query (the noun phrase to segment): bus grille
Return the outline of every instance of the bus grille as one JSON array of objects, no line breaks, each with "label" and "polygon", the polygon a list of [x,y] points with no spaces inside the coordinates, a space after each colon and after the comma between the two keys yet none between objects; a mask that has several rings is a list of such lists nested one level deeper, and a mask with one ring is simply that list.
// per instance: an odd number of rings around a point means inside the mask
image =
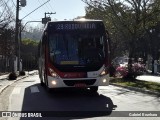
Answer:
[{"label": "bus grille", "polygon": [[74,86],[76,84],[80,84],[93,85],[96,81],[96,79],[85,79],[81,80],[63,80],[66,85],[69,86]]}]

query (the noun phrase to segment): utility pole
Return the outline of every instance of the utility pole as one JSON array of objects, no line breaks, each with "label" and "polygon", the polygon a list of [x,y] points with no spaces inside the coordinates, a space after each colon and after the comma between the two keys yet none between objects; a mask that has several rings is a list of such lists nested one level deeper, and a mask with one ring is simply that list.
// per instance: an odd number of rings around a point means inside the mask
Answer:
[{"label": "utility pole", "polygon": [[24,18],[28,16],[35,11],[44,5],[48,2],[51,0],[49,0],[47,1],[35,9],[20,20],[19,19],[19,7],[22,6],[20,7],[25,7],[26,5],[26,0],[17,0],[16,13],[16,17],[15,32],[15,58],[17,59],[18,56],[18,64],[16,59],[16,64],[14,66],[14,72],[15,72],[18,70],[16,69],[17,67],[20,73],[20,51],[21,37],[21,30],[22,32],[21,28],[22,30],[21,26],[21,22]]},{"label": "utility pole", "polygon": [[[18,52],[19,48],[18,45],[19,41],[18,40],[19,26],[19,0],[17,0],[16,13],[16,18],[15,29],[15,58],[17,63],[17,57],[16,56],[18,56]],[[14,65],[15,69],[14,67],[14,72],[18,71],[16,69],[17,65]],[[15,68],[15,66],[16,66],[16,67]]]},{"label": "utility pole", "polygon": [[[26,0],[17,0],[17,1],[16,5],[17,3],[16,10],[16,16],[15,31],[15,53],[16,65],[14,65],[14,72],[15,72],[18,70],[16,69],[17,67],[20,73],[20,46],[19,33],[20,29],[19,29],[21,25],[21,21],[19,19],[19,10],[20,6],[23,7],[27,6],[26,5]],[[18,58],[18,64],[17,61],[17,56]]]}]

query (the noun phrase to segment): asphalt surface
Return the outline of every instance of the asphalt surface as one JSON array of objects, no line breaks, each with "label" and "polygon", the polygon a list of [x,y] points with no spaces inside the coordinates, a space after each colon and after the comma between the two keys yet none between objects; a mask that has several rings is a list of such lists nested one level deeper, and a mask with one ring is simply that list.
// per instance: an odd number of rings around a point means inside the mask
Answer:
[{"label": "asphalt surface", "polygon": [[[20,76],[15,80],[8,80],[8,75],[10,74],[5,75],[1,75],[0,78],[0,93],[6,88],[12,84],[13,83],[17,81],[18,80],[28,77],[29,75],[38,74],[38,71],[37,70],[33,70],[35,71],[26,72],[26,75],[24,76]],[[160,76],[148,75],[140,75],[142,76],[137,76],[136,79],[142,81],[148,81],[153,82],[160,83]],[[144,90],[139,88],[131,87],[126,87],[126,88],[138,91],[145,92],[145,93],[148,92],[150,94],[157,94],[157,95],[160,93],[153,92],[148,90]],[[120,85],[112,84],[113,85],[119,86],[120,88]],[[121,87],[123,87],[122,85]]]},{"label": "asphalt surface", "polygon": [[[145,113],[144,111],[148,112],[148,114],[160,114],[160,98],[155,95],[151,95],[142,93],[120,87],[118,87],[111,85],[103,87],[99,87],[98,94],[92,94],[87,90],[63,89],[56,92],[48,93],[44,87],[40,86],[38,75],[33,75],[20,80],[14,83],[7,88],[3,93],[3,98],[7,98],[2,100],[1,104],[3,104],[5,109],[12,111],[40,111],[44,114],[44,111],[51,111],[54,116],[56,117],[52,118],[37,118],[37,120],[42,120],[42,119],[46,120],[53,119],[58,120],[56,119],[65,120],[81,119],[94,120],[92,119],[99,120],[137,120],[157,120],[160,118],[154,117],[125,117],[128,115],[133,115],[134,111],[140,114]],[[19,120],[34,119],[32,118],[19,118],[9,118],[9,120]],[[68,115],[73,117],[63,117],[66,115],[66,111],[68,111],[67,115]],[[5,108],[6,103],[8,106]],[[112,112],[106,112],[110,110]],[[49,114],[49,112],[46,113]]]}]

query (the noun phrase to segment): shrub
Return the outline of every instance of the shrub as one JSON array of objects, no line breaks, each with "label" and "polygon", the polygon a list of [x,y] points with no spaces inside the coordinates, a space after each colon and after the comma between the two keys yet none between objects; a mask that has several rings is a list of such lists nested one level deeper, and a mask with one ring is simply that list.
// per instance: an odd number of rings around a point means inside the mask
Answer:
[{"label": "shrub", "polygon": [[13,73],[10,73],[8,77],[10,81],[11,80],[16,80],[17,78],[17,77],[16,73],[12,72]]},{"label": "shrub", "polygon": [[25,76],[25,71],[20,71],[19,75],[21,76]]}]

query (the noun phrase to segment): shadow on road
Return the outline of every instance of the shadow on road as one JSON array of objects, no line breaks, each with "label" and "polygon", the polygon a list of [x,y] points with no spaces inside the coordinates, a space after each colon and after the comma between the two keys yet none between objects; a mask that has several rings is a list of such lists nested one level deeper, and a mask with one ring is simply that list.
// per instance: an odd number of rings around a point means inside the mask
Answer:
[{"label": "shadow on road", "polygon": [[[87,89],[78,89],[74,88],[62,89],[58,89],[57,91],[53,91],[49,93],[44,89],[46,88],[41,87],[40,84],[35,84],[35,85],[27,87],[24,92],[24,97],[22,107],[22,112],[36,112],[41,113],[43,118],[38,118],[35,120],[41,120],[43,119],[48,120],[50,116],[51,117],[53,117],[49,119],[63,119],[67,120],[74,119],[79,118],[77,119],[84,118],[88,118],[102,116],[106,116],[110,115],[116,106],[115,106],[110,98],[100,94],[96,93],[92,93]],[[31,93],[30,87],[35,87],[33,86],[37,86],[40,92]],[[19,120],[25,120],[28,118],[22,118]]]}]

